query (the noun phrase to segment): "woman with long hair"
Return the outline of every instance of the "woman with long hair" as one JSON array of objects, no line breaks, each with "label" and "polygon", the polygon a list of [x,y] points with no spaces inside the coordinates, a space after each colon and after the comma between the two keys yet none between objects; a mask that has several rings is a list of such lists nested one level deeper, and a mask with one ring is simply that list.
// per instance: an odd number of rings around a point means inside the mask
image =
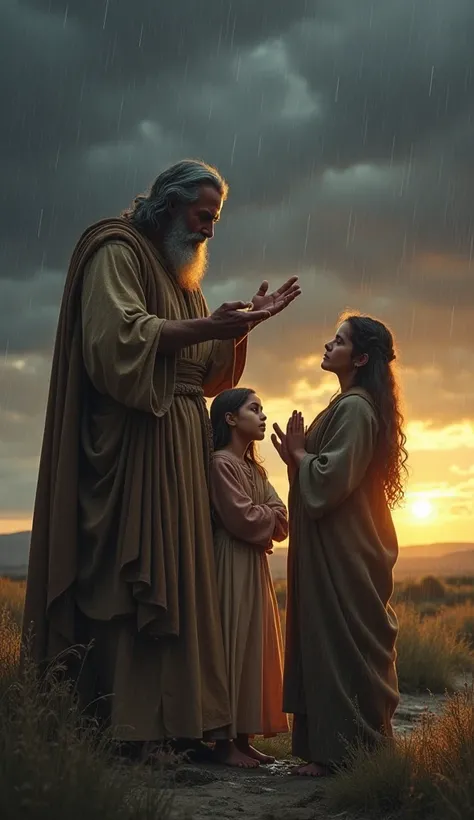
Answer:
[{"label": "woman with long hair", "polygon": [[290,523],[287,624],[284,681],[284,711],[293,714],[293,754],[307,762],[295,769],[297,775],[323,776],[345,760],[349,744],[360,743],[372,747],[392,736],[391,720],[399,699],[395,663],[396,655],[397,619],[389,603],[393,590],[393,569],[399,550],[390,510],[402,502],[407,456],[396,381],[392,363],[395,359],[393,338],[387,327],[371,317],[350,314],[343,316],[333,339],[326,344],[321,368],[338,376],[340,391],[305,431],[303,416],[296,410],[289,419],[286,434],[275,424],[272,442],[287,465],[290,483],[289,509]]},{"label": "woman with long hair", "polygon": [[267,557],[272,548],[272,541],[283,541],[288,535],[287,510],[269,482],[256,449],[256,442],[264,439],[266,417],[260,400],[253,390],[246,388],[234,388],[223,392],[214,399],[210,412],[214,442],[214,451],[211,469],[211,497],[214,520],[214,540],[218,589],[230,701],[232,722],[228,729],[214,734],[216,760],[229,765],[251,768],[274,760],[255,749],[248,740],[255,735],[271,736],[288,730],[287,718],[282,709],[282,643],[278,609]]}]

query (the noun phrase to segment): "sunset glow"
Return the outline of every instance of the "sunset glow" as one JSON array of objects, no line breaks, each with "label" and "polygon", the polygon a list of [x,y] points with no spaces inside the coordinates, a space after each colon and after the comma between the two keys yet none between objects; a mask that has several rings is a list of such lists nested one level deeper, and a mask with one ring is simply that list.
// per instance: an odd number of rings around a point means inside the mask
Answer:
[{"label": "sunset glow", "polygon": [[424,498],[419,498],[412,503],[411,508],[411,512],[415,519],[423,520],[426,519],[433,515],[434,509],[433,505],[428,499]]},{"label": "sunset glow", "polygon": [[[228,20],[230,4],[216,3],[216,24],[204,26],[198,11],[187,17],[175,49],[175,15],[162,14],[156,36],[148,36],[134,4],[123,4],[125,10],[99,23],[101,3],[76,3],[64,26],[57,3],[0,3],[6,60],[14,68],[20,52],[27,62],[14,81],[15,96],[22,101],[22,117],[2,132],[5,188],[0,259],[0,534],[30,528],[59,304],[73,247],[88,224],[121,213],[166,167],[188,155],[217,165],[229,184],[229,194],[209,246],[209,266],[202,287],[211,312],[227,301],[250,301],[264,279],[272,291],[293,275],[299,276],[303,296],[277,316],[251,330],[246,368],[239,384],[257,390],[268,416],[267,437],[260,448],[271,480],[284,500],[288,495],[286,472],[269,440],[273,422],[285,425],[294,408],[302,411],[308,425],[338,391],[337,379],[321,370],[321,359],[341,312],[352,310],[375,316],[393,330],[407,441],[409,475],[404,506],[393,512],[400,546],[474,540],[474,335],[474,176],[472,172],[472,13],[470,3],[436,3],[436,26],[426,3],[304,3],[263,2],[258,16],[238,2]],[[104,67],[102,24],[107,42],[117,42],[117,54]],[[35,193],[24,199],[24,180],[35,179]],[[52,116],[61,77],[61,103]],[[81,76],[88,78],[78,98]],[[11,105],[7,83],[5,110]],[[133,50],[139,41],[139,60]]]}]

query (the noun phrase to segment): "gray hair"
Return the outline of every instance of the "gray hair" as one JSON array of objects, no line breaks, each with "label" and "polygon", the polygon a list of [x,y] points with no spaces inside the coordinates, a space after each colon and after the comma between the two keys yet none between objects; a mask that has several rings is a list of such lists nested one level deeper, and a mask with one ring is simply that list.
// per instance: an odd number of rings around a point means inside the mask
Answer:
[{"label": "gray hair", "polygon": [[130,220],[137,228],[158,230],[167,214],[170,202],[177,200],[185,204],[195,202],[199,196],[199,188],[205,184],[213,186],[220,194],[224,202],[227,197],[228,191],[228,184],[216,168],[198,160],[183,160],[173,165],[158,176],[147,194],[137,196],[129,209],[123,213],[124,217]]}]

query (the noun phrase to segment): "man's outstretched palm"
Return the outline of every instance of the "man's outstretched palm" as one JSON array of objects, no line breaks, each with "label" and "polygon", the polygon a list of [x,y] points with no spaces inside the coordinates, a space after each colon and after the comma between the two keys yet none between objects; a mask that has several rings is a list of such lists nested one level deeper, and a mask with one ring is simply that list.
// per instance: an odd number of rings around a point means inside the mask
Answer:
[{"label": "man's outstretched palm", "polygon": [[281,287],[269,295],[268,290],[269,284],[267,280],[263,281],[259,289],[251,301],[253,306],[253,311],[268,310],[270,316],[276,315],[289,305],[292,301],[300,295],[301,291],[297,277],[293,276],[284,283]]}]

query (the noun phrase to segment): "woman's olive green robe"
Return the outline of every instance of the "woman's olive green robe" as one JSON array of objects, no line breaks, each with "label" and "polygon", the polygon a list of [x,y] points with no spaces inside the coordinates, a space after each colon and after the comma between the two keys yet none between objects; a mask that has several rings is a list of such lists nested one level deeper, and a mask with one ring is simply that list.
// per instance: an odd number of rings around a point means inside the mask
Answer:
[{"label": "woman's olive green robe", "polygon": [[380,478],[372,465],[379,425],[373,404],[365,393],[353,390],[341,395],[312,423],[306,438],[306,454],[291,487],[289,505],[290,527],[288,579],[288,601],[284,690],[284,710],[295,715],[293,730],[293,752],[301,758],[328,765],[338,763],[345,757],[347,744],[358,740],[371,745],[392,734],[391,719],[398,702],[398,693],[395,661],[396,617],[389,603],[393,588],[392,572],[398,554],[397,539]]}]

